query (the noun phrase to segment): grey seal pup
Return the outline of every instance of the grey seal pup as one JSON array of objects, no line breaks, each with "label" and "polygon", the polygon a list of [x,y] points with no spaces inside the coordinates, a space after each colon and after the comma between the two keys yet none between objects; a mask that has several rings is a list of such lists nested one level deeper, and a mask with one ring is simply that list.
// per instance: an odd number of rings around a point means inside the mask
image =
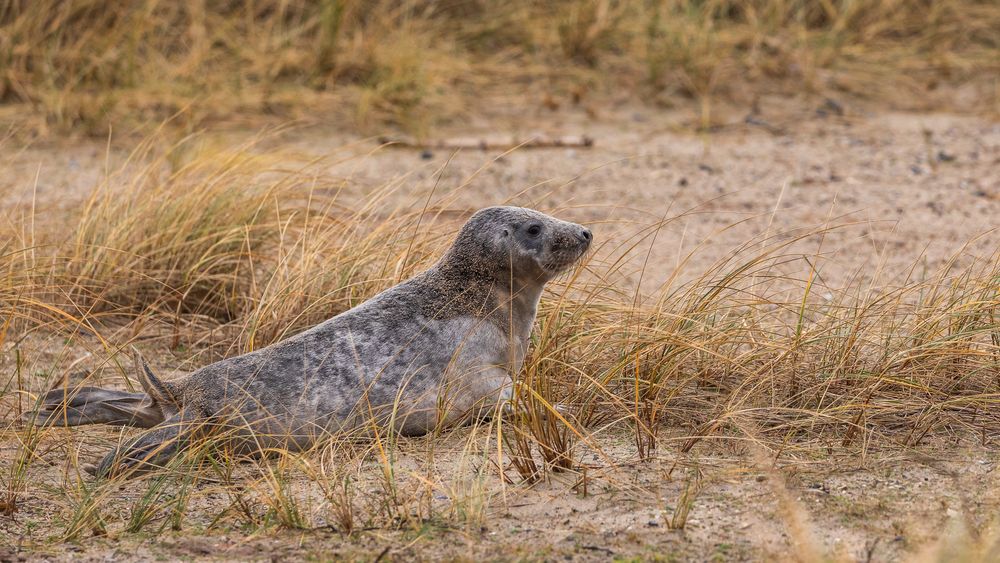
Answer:
[{"label": "grey seal pup", "polygon": [[521,207],[491,207],[478,211],[467,221],[444,256],[429,269],[320,324],[287,339],[252,352],[210,364],[178,380],[165,381],[156,376],[136,353],[136,371],[146,393],[129,393],[92,387],[51,390],[40,399],[39,408],[25,417],[33,424],[77,425],[100,423],[137,426],[150,429],[127,441],[106,456],[95,470],[98,475],[115,475],[162,466],[200,435],[220,436],[240,450],[256,454],[274,448],[301,450],[333,432],[356,430],[373,424],[413,436],[465,421],[491,410],[511,395],[512,378],[522,367],[543,286],[578,261],[592,244],[592,233],[585,227]]}]

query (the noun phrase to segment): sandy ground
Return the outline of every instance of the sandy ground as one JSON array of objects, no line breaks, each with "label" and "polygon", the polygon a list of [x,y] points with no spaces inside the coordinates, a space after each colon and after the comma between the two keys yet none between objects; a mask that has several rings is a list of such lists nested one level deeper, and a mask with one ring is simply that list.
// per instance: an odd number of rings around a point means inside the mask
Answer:
[{"label": "sandy ground", "polygon": [[[989,254],[997,248],[996,217],[1000,211],[1000,123],[981,117],[938,114],[905,114],[821,100],[801,101],[763,98],[750,114],[746,109],[719,110],[724,125],[708,133],[693,132],[684,113],[624,106],[596,117],[583,110],[506,115],[437,132],[434,139],[500,140],[536,135],[588,135],[596,141],[592,148],[523,149],[518,151],[379,148],[377,141],[344,135],[336,126],[317,123],[265,138],[257,149],[330,158],[330,174],[350,179],[348,196],[360,197],[390,183],[395,187],[392,203],[416,209],[425,204],[464,211],[502,202],[531,206],[590,224],[608,252],[645,226],[666,220],[654,243],[649,237],[641,245],[652,246],[643,288],[652,292],[686,260],[680,279],[694,276],[741,244],[768,235],[784,237],[832,225],[839,227],[821,237],[810,237],[790,251],[823,256],[822,277],[832,287],[841,287],[850,279],[878,274],[884,284],[916,264],[931,271],[973,240],[965,256]],[[126,141],[108,154],[105,142],[85,141],[8,151],[10,173],[0,179],[0,197],[28,208],[33,194],[37,208],[77,206],[107,167],[113,169],[131,149]],[[203,143],[217,147],[237,145],[247,133],[206,133]]]},{"label": "sandy ground", "polygon": [[[354,155],[329,170],[350,179],[354,198],[389,182],[398,182],[396,202],[420,207],[427,200],[458,210],[509,202],[537,207],[592,225],[598,241],[612,248],[645,225],[669,218],[652,247],[643,289],[654,291],[695,248],[680,277],[694,276],[738,245],[765,234],[793,233],[833,224],[847,224],[824,236],[805,239],[794,251],[822,255],[824,284],[839,288],[856,276],[891,283],[916,263],[933,270],[971,240],[962,260],[992,254],[1000,241],[995,229],[1000,211],[1000,124],[977,116],[902,114],[838,104],[764,99],[754,113],[732,110],[725,126],[708,133],[694,133],[679,115],[642,108],[619,107],[597,117],[570,110],[507,115],[437,135],[483,138],[513,133],[588,134],[596,140],[593,148],[529,149],[502,155],[500,150],[430,151],[379,147],[374,140],[353,139],[328,125],[315,124],[268,139],[259,150],[286,150],[315,155]],[[164,560],[495,559],[602,560],[627,558],[700,561],[787,558],[815,547],[852,561],[887,561],[918,553],[939,538],[983,533],[1000,505],[995,442],[964,435],[909,451],[872,452],[865,458],[796,454],[778,463],[776,470],[751,460],[748,451],[709,445],[681,457],[668,439],[655,460],[638,464],[624,438],[608,437],[617,465],[595,461],[590,469],[594,483],[587,495],[579,493],[579,475],[558,476],[533,487],[512,486],[491,501],[483,525],[473,530],[439,522],[401,530],[366,530],[349,537],[329,529],[244,534],[238,529],[209,530],[199,525],[155,537],[139,534],[84,538],[78,542],[47,544],[47,521],[61,508],[28,499],[14,520],[0,516],[0,561],[42,558],[69,560]],[[79,205],[106,165],[123,160],[127,145],[106,153],[104,142],[82,141],[33,146],[5,153],[0,195],[6,208],[47,213]],[[694,466],[702,473],[701,487],[684,530],[671,530],[666,524]],[[96,457],[114,438],[114,431],[87,428],[78,436],[90,445],[80,457]],[[35,478],[51,487],[59,483],[67,460],[57,447],[42,456],[53,465]],[[4,468],[9,467],[17,445],[13,435],[6,435],[2,447]],[[468,431],[459,429],[443,439],[458,450]],[[210,134],[213,143],[225,144],[246,134]],[[418,439],[403,444],[417,460],[425,443]],[[637,263],[623,281],[637,282]]]},{"label": "sandy ground", "polygon": [[[748,462],[746,454],[713,447],[699,448],[690,455],[676,456],[669,447],[652,461],[631,460],[625,439],[612,436],[601,441],[620,461],[613,466],[584,455],[583,464],[588,467],[588,490],[581,489],[582,473],[553,474],[535,486],[509,485],[502,491],[497,476],[488,477],[481,520],[455,521],[444,508],[440,518],[406,523],[399,529],[362,529],[348,536],[320,516],[314,516],[312,530],[247,530],[231,517],[218,524],[212,520],[232,501],[209,483],[197,484],[181,531],[171,531],[162,516],[141,533],[116,532],[130,517],[129,505],[142,495],[146,485],[137,482],[119,489],[121,511],[105,510],[111,532],[66,542],[46,542],[47,522],[60,521],[66,509],[33,499],[24,500],[15,520],[0,519],[0,561],[44,559],[91,561],[122,560],[376,560],[561,560],[600,561],[613,559],[683,561],[816,560],[818,555],[841,561],[893,561],[918,555],[948,558],[945,549],[956,549],[970,537],[988,536],[1000,503],[996,450],[929,443],[918,451],[874,453],[864,460],[851,456],[787,457],[777,464]],[[433,445],[438,469],[458,477],[469,468],[457,461],[469,431],[456,430]],[[420,482],[402,477],[408,470],[425,466],[430,446],[426,438],[403,441],[398,462],[401,482],[419,488]],[[670,528],[684,488],[696,473],[701,478],[684,528]],[[53,467],[36,473],[32,485],[58,486],[67,461],[51,452],[41,455]],[[114,440],[110,433],[87,429],[79,441],[92,444]],[[434,489],[434,500],[444,506],[456,491],[445,485]],[[386,494],[376,484],[357,485],[371,498]],[[322,502],[302,504],[308,513],[325,514]]]}]

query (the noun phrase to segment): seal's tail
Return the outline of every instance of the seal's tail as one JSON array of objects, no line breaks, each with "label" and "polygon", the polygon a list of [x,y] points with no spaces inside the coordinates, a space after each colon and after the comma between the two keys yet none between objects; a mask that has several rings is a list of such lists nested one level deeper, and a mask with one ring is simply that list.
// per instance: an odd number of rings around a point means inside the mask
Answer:
[{"label": "seal's tail", "polygon": [[97,424],[127,425],[148,428],[160,423],[178,411],[178,401],[168,386],[154,375],[138,353],[133,348],[136,374],[146,393],[133,393],[87,386],[75,388],[59,388],[51,390],[41,397],[36,410],[25,413],[22,417],[26,422],[39,426],[47,425],[70,426]]}]

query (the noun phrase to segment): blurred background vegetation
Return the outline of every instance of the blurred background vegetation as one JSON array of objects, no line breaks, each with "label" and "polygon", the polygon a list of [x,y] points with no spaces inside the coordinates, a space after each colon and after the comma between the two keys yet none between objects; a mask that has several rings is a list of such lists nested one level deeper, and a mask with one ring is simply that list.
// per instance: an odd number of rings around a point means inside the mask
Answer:
[{"label": "blurred background vegetation", "polygon": [[752,104],[758,95],[776,93],[849,96],[879,100],[904,108],[964,110],[997,114],[1000,83],[1000,4],[994,0],[448,0],[187,0],[2,0],[0,8],[0,122],[29,121],[32,132],[78,131],[103,137],[113,122],[117,130],[141,129],[171,117],[183,127],[197,128],[210,121],[260,119],[328,119],[360,132],[397,128],[420,136],[436,126],[511,105],[549,108],[579,106],[589,111],[610,102],[637,102],[673,107],[689,105],[702,126],[712,126],[715,103]]}]

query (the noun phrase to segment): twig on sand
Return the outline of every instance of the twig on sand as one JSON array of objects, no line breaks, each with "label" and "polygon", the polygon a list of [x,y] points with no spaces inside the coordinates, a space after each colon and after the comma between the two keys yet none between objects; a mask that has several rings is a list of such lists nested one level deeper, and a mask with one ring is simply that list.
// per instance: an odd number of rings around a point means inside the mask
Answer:
[{"label": "twig on sand", "polygon": [[481,150],[502,149],[508,149],[516,147],[531,148],[547,148],[564,147],[587,148],[594,146],[594,139],[586,135],[571,135],[557,136],[535,135],[528,137],[496,137],[486,138],[460,137],[432,140],[423,140],[389,137],[383,136],[378,139],[379,143],[388,146],[402,148],[433,149],[477,149]]}]

